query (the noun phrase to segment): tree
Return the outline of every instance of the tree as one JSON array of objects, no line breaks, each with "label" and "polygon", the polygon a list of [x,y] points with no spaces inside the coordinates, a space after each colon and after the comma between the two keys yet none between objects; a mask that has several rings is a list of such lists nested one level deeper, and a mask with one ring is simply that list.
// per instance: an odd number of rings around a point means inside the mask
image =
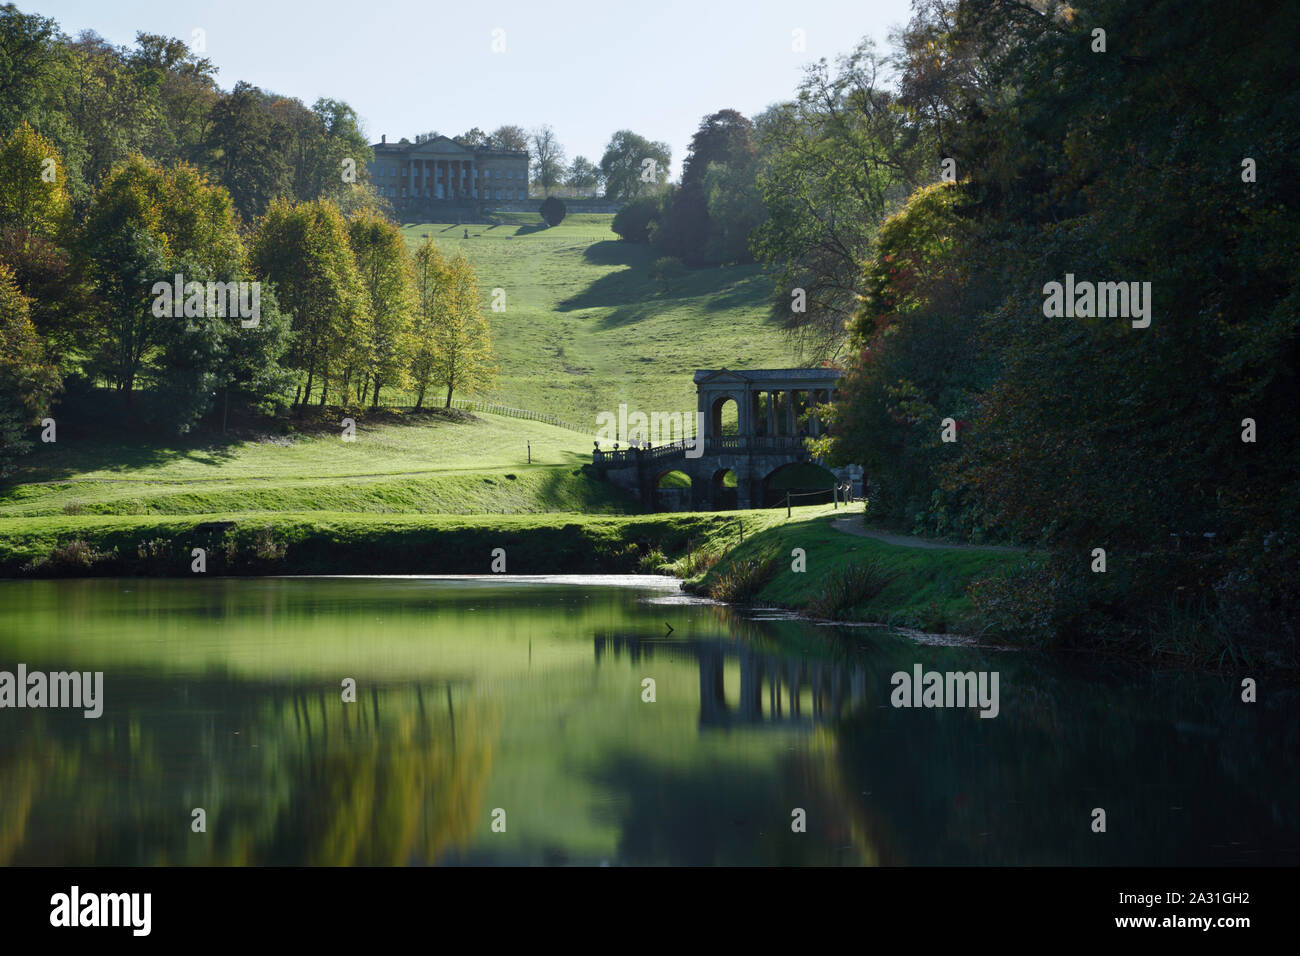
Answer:
[{"label": "tree", "polygon": [[422,407],[428,389],[438,384],[446,389],[445,407],[449,407],[455,390],[478,391],[489,387],[495,375],[492,357],[490,328],[483,314],[476,279],[468,261],[461,253],[448,260],[429,239],[417,250],[414,260],[415,283],[417,304],[414,325],[410,370],[417,398],[415,408]]},{"label": "tree", "polygon": [[541,186],[547,192],[563,178],[564,172],[565,151],[557,139],[552,128],[547,124],[534,129],[531,135],[531,157],[533,169],[533,182]]},{"label": "tree", "polygon": [[527,151],[529,147],[529,136],[523,128],[516,125],[504,125],[497,128],[490,136],[490,144],[492,149],[512,151]]},{"label": "tree", "polygon": [[629,201],[645,192],[660,192],[666,185],[672,153],[665,142],[652,142],[627,129],[617,131],[610,139],[600,163],[600,172],[605,184],[605,196],[616,201]]},{"label": "tree", "polygon": [[241,81],[213,107],[207,142],[210,161],[217,172],[219,180],[232,196],[236,207],[245,219],[252,220],[262,213],[275,198],[292,195],[292,171],[273,121],[266,108],[265,94],[250,84]]},{"label": "tree", "polygon": [[66,187],[67,171],[55,146],[23,121],[0,148],[0,261],[9,265],[22,293],[29,299],[31,320],[56,354],[68,356],[71,351],[71,331],[86,310],[84,283],[74,267],[65,245],[71,220],[70,198]]},{"label": "tree", "polygon": [[483,313],[476,277],[464,253],[458,253],[447,264],[447,308],[434,328],[436,344],[436,377],[446,388],[445,408],[450,408],[453,393],[458,390],[474,393],[487,389],[495,379],[496,370],[493,364],[490,327]]},{"label": "tree", "polygon": [[473,127],[468,131],[453,137],[453,141],[466,148],[471,149],[487,148],[489,144],[489,138],[482,130],[477,127]]},{"label": "tree", "polygon": [[548,226],[557,226],[565,217],[567,209],[563,201],[556,197],[552,196],[544,200],[539,209],[540,214]]},{"label": "tree", "polygon": [[[229,361],[232,351],[239,351],[249,378],[275,379],[267,370],[278,361],[283,335],[276,333],[280,320],[272,296],[249,316],[240,313],[239,306],[254,307],[257,302],[245,269],[245,256],[231,196],[190,166],[180,165],[166,171],[137,156],[113,170],[96,193],[77,249],[95,291],[95,315],[80,331],[81,346],[92,374],[104,376],[132,408],[137,391],[147,387],[147,418],[176,432],[187,432],[213,405],[219,393],[238,380]],[[266,325],[261,332],[248,334],[242,320]],[[180,302],[175,299],[175,282],[181,282]],[[249,346],[261,342],[263,351]]]},{"label": "tree", "polygon": [[162,202],[168,190],[163,172],[138,156],[118,167],[102,184],[93,201],[79,247],[97,294],[98,316],[84,328],[84,350],[90,357],[91,372],[104,376],[130,407],[139,379],[161,344],[165,325],[175,319],[154,314],[154,284],[167,278],[175,258],[170,254],[163,222]]},{"label": "tree", "polygon": [[598,187],[600,180],[600,169],[583,156],[577,156],[571,163],[565,176],[565,184],[576,189],[584,190]]},{"label": "tree", "polygon": [[31,447],[26,438],[27,429],[47,414],[51,400],[62,384],[57,367],[50,359],[28,315],[28,302],[19,290],[10,270],[0,263],[0,478],[11,474],[15,461]]},{"label": "tree", "polygon": [[725,109],[705,117],[693,137],[683,168],[682,179],[657,242],[672,256],[680,257],[689,264],[699,264],[709,261],[707,249],[713,229],[709,214],[706,181],[708,169],[714,164],[739,169],[749,168],[754,159],[753,124],[736,110]]},{"label": "tree", "polygon": [[349,242],[347,225],[336,206],[326,200],[293,205],[276,200],[259,223],[253,241],[251,258],[256,276],[273,284],[281,307],[292,317],[293,345],[288,355],[288,366],[305,376],[294,402],[295,406],[309,402],[318,375],[321,383],[320,404],[326,404],[332,374],[364,365],[368,318],[365,292]]},{"label": "tree", "polygon": [[[362,212],[348,221],[349,239],[368,306],[369,324],[365,348],[368,355],[365,378],[373,389],[372,407],[379,407],[382,386],[401,387],[404,383],[409,360],[411,315],[415,302],[410,266],[404,241],[397,227],[380,216]],[[367,390],[364,383],[360,390],[361,399],[365,398]]]},{"label": "tree", "polygon": [[426,240],[413,257],[416,306],[412,324],[409,369],[410,380],[416,392],[415,410],[422,407],[428,390],[435,382],[440,367],[438,351],[440,346],[435,330],[445,322],[451,307],[450,297],[449,264],[432,240]]},{"label": "tree", "polygon": [[126,56],[126,61],[158,88],[158,110],[161,117],[151,155],[155,158],[194,163],[201,163],[206,128],[211,111],[221,95],[216,79],[217,68],[211,61],[193,53],[182,40],[138,31],[135,50]]},{"label": "tree", "polygon": [[0,230],[15,230],[25,241],[28,237],[54,239],[67,223],[70,210],[66,178],[59,153],[50,141],[33,130],[24,119],[0,148]]},{"label": "tree", "polygon": [[756,229],[765,221],[767,214],[757,182],[757,162],[741,160],[731,163],[713,163],[708,166],[702,186],[709,225],[709,230],[701,252],[702,259],[712,263],[744,263],[753,261],[749,240]]},{"label": "tree", "polygon": [[20,12],[12,3],[0,6],[0,134],[4,134],[18,126],[20,122],[33,116],[59,77],[66,48],[62,45],[57,22],[51,18]]},{"label": "tree", "polygon": [[970,256],[968,231],[957,213],[959,190],[955,184],[939,183],[915,191],[902,209],[882,223],[865,266],[862,297],[850,326],[850,348],[840,386],[841,398],[832,415],[833,437],[820,439],[819,451],[839,464],[859,463],[871,478],[871,520],[906,528],[945,534],[980,530],[971,515],[963,513],[962,495],[938,495],[944,463],[953,461],[960,446],[940,440],[943,418],[964,422],[972,417],[980,396],[994,378],[990,362],[979,354],[979,324],[971,317],[996,302],[996,295],[969,269],[959,271]]},{"label": "tree", "polygon": [[[756,128],[760,164],[758,183],[769,216],[754,232],[751,242],[752,253],[774,273],[773,309],[800,354],[813,361],[834,358],[844,345],[846,324],[856,310],[861,280],[861,264],[869,254],[873,233],[894,205],[923,180],[925,155],[924,129],[910,122],[905,112],[894,108],[894,98],[877,83],[882,64],[869,41],[864,41],[849,55],[838,60],[834,72],[824,60],[809,69],[794,102],[778,105],[760,118]],[[795,289],[803,289],[806,307],[802,312],[791,309]]]}]

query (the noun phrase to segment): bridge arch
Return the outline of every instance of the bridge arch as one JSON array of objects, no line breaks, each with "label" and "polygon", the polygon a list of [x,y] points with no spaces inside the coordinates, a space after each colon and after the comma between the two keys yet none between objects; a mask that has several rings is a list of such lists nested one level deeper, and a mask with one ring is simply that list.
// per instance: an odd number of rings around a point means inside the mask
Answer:
[{"label": "bridge arch", "polygon": [[663,467],[653,478],[651,485],[653,510],[659,512],[691,510],[692,504],[692,481],[690,475],[675,466]]},{"label": "bridge arch", "polygon": [[713,510],[717,511],[736,510],[738,506],[739,478],[734,468],[728,467],[722,467],[715,470],[710,481],[710,493]]},{"label": "bridge arch", "polygon": [[760,500],[754,504],[758,507],[774,507],[785,502],[787,493],[791,494],[793,505],[829,503],[832,499],[832,489],[839,481],[834,472],[812,461],[786,462],[768,472],[760,482]]},{"label": "bridge arch", "polygon": [[735,436],[739,434],[739,414],[742,396],[736,394],[724,393],[714,398],[710,407],[708,419],[710,436],[719,437],[726,435]]}]

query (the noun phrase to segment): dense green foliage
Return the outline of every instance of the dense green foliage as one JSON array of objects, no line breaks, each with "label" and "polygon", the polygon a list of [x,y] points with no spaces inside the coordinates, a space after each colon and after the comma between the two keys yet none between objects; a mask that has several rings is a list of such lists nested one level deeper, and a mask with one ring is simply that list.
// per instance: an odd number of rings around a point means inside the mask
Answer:
[{"label": "dense green foliage", "polygon": [[[879,496],[879,518],[933,530],[1005,535],[1045,545],[1048,560],[1004,589],[984,589],[1004,620],[1043,640],[1157,644],[1173,632],[1200,656],[1294,661],[1300,597],[1294,572],[1300,550],[1300,423],[1296,420],[1300,209],[1297,175],[1300,93],[1292,47],[1300,13],[1281,2],[1230,10],[1209,2],[1099,0],[1058,8],[988,0],[925,4],[905,33],[900,105],[955,162],[956,183],[922,189],[881,229],[865,262],[845,399],[837,410],[836,455],[867,464]],[[1145,313],[1088,316],[1081,292],[1078,318],[1051,312],[1049,284],[1070,275],[1083,282],[1150,283]],[[946,418],[957,441],[941,441]],[[1105,27],[1105,50],[1093,30]]]},{"label": "dense green foliage", "polygon": [[562,222],[567,212],[567,208],[562,200],[553,196],[549,196],[542,203],[539,209],[539,213],[548,226],[554,227]]}]

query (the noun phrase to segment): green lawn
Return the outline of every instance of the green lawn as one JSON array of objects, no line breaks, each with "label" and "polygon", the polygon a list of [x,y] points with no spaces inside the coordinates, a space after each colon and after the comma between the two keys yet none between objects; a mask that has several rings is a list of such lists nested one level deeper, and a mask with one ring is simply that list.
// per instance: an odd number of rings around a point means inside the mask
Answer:
[{"label": "green lawn", "polygon": [[[969,548],[925,549],[892,544],[832,529],[830,521],[848,514],[861,521],[861,508],[833,510],[830,506],[795,508],[792,519],[786,520],[782,509],[759,512],[763,519],[747,523],[745,542],[727,550],[723,559],[687,582],[692,590],[721,597],[723,578],[741,568],[770,562],[770,574],[752,598],[756,603],[814,612],[816,599],[834,577],[852,566],[870,565],[877,568],[884,587],[866,599],[850,603],[838,609],[837,616],[845,620],[866,621],[913,627],[932,632],[972,633],[980,626],[966,588],[979,578],[1009,571],[1024,562],[1026,555]],[[805,563],[803,571],[794,571],[792,551],[802,549]]]},{"label": "green lawn", "polygon": [[[648,246],[619,242],[609,227],[613,217],[607,214],[574,214],[554,228],[546,228],[537,214],[500,214],[501,225],[413,224],[401,230],[414,249],[427,235],[449,252],[463,249],[478,273],[501,374],[495,399],[504,403],[557,415],[563,420],[595,428],[595,414],[627,402],[629,410],[694,412],[697,405],[691,376],[696,369],[716,367],[749,368],[782,367],[797,364],[783,336],[767,315],[768,282],[754,265],[690,271],[676,286],[666,290],[648,276],[654,254]],[[493,313],[489,308],[493,288],[505,290],[505,311]]]},{"label": "green lawn", "polygon": [[0,490],[0,536],[4,517],[72,514],[209,514],[269,511],[500,513],[551,511],[626,511],[632,505],[624,494],[579,472],[580,466],[590,461],[590,438],[545,424],[487,414],[450,420],[437,414],[386,416],[376,423],[358,415],[355,441],[343,442],[340,430],[315,429],[309,432],[219,441],[209,437],[157,441],[141,435],[64,431],[56,444],[37,445],[15,483]]}]

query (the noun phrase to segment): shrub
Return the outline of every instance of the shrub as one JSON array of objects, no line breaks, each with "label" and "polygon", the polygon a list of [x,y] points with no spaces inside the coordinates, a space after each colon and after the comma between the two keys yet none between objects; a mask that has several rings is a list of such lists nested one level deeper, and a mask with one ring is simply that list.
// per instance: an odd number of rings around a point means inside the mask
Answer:
[{"label": "shrub", "polygon": [[108,552],[100,552],[84,541],[75,540],[53,547],[48,555],[28,566],[28,570],[41,575],[57,576],[62,575],[75,576],[86,575],[116,562],[118,556],[116,550]]},{"label": "shrub", "polygon": [[551,196],[545,199],[540,206],[539,213],[550,227],[556,226],[564,219],[567,213],[567,208],[564,202],[557,197]]},{"label": "shrub", "polygon": [[614,217],[610,228],[624,241],[638,243],[649,243],[652,237],[653,228],[663,220],[665,204],[662,196],[648,196],[633,200],[624,205]]},{"label": "shrub", "polygon": [[753,600],[775,574],[779,563],[774,555],[735,560],[717,575],[710,588],[710,596],[718,600],[734,603],[747,603]]},{"label": "shrub", "polygon": [[815,593],[809,605],[809,610],[816,616],[831,619],[838,619],[852,609],[859,607],[880,593],[894,577],[878,560],[873,560],[845,565],[828,575],[820,591]]},{"label": "shrub", "polygon": [[638,574],[652,574],[661,573],[661,567],[668,563],[666,557],[660,549],[652,548],[640,557],[637,567]]},{"label": "shrub", "polygon": [[662,285],[663,291],[670,292],[686,274],[686,268],[681,259],[673,257],[660,257],[654,261],[650,268],[650,277]]},{"label": "shrub", "polygon": [[1013,569],[976,580],[966,590],[979,616],[983,630],[1002,638],[1014,639],[1024,643],[1041,644],[1048,642],[1053,637],[1055,616],[1051,576],[1043,561],[1030,561]]},{"label": "shrub", "polygon": [[148,541],[142,541],[137,547],[137,554],[140,570],[145,573],[161,573],[170,569],[172,565],[172,542],[168,539],[156,538]]},{"label": "shrub", "polygon": [[278,561],[283,559],[287,552],[287,543],[276,538],[271,528],[258,528],[253,535],[253,553],[260,561]]}]

